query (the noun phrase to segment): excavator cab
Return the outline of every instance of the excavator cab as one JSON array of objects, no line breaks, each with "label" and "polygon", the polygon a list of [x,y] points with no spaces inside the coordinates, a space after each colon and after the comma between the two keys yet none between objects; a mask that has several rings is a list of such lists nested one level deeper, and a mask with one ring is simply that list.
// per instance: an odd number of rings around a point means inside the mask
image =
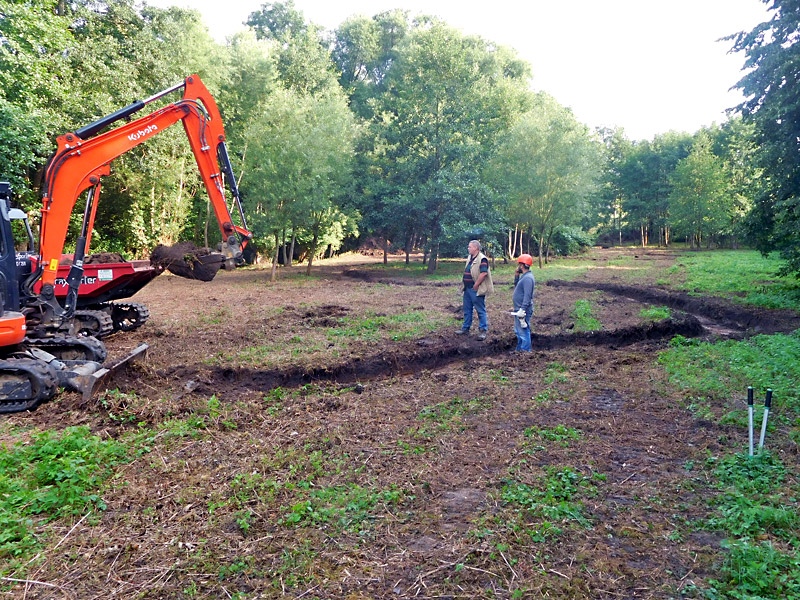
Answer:
[{"label": "excavator cab", "polygon": [[11,185],[7,182],[0,182],[0,293],[2,297],[3,311],[19,311],[19,289],[13,232],[9,213],[13,210],[11,206]]}]

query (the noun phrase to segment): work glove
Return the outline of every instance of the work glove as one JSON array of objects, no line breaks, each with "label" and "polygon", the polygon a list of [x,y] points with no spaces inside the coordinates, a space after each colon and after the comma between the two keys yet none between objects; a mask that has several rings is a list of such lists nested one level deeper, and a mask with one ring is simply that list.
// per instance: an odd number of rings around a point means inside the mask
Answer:
[{"label": "work glove", "polygon": [[516,317],[517,317],[521,319],[524,319],[526,315],[525,311],[521,308],[516,311],[517,312],[511,313]]},{"label": "work glove", "polygon": [[528,327],[528,326],[525,320],[521,318],[520,321],[520,327],[524,329]]}]

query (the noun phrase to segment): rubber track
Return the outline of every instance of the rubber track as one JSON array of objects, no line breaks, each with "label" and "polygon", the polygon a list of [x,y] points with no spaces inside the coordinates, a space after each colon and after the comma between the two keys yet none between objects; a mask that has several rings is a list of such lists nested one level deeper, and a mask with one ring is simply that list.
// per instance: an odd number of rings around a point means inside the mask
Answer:
[{"label": "rubber track", "polygon": [[[81,323],[81,327],[78,333],[84,335],[92,336],[99,339],[107,336],[115,331],[115,325],[111,317],[107,312],[100,310],[77,310],[74,317]],[[95,324],[90,327],[87,322]]]},{"label": "rubber track", "polygon": [[61,360],[85,360],[103,363],[107,356],[107,349],[101,341],[93,337],[74,337],[59,336],[47,338],[26,338],[23,344],[30,347],[35,347],[51,354]]},{"label": "rubber track", "polygon": [[[107,314],[110,314],[114,332],[119,331],[131,331],[140,327],[146,323],[150,315],[149,310],[146,305],[140,303],[128,302],[107,302],[91,306],[90,308],[103,311]],[[135,318],[131,320],[130,315],[132,310],[135,314]]]},{"label": "rubber track", "polygon": [[54,396],[57,390],[57,381],[52,369],[46,363],[33,359],[12,359],[0,360],[0,375],[5,383],[12,377],[20,377],[20,383],[28,383],[33,391],[32,397],[25,400],[5,400],[0,397],[0,414],[6,414],[20,412],[34,409],[41,403],[48,400]]},{"label": "rubber track", "polygon": [[[124,331],[130,331],[139,328],[148,320],[150,315],[149,310],[144,304],[138,303],[108,303],[113,306],[112,317],[115,330]],[[135,311],[137,316],[132,323],[126,313],[132,310]]]}]

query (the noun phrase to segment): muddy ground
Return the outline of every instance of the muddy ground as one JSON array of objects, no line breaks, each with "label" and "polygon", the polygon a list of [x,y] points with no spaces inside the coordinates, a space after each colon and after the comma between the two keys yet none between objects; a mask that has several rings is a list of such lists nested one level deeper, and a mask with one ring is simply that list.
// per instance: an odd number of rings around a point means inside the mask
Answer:
[{"label": "muddy ground", "polygon": [[[685,466],[714,455],[741,451],[742,431],[695,418],[654,359],[674,335],[712,339],[793,330],[800,327],[798,314],[744,307],[723,299],[698,299],[668,288],[664,281],[676,255],[668,251],[595,250],[586,258],[557,260],[558,276],[537,275],[533,354],[513,353],[510,268],[496,269],[496,293],[489,298],[490,335],[486,343],[453,335],[460,323],[459,264],[452,265],[453,277],[414,277],[397,264],[385,269],[372,259],[324,261],[309,280],[296,268],[270,285],[268,271],[254,268],[221,273],[210,283],[162,274],[133,299],[148,304],[152,319],[139,330],[107,339],[112,360],[143,342],[150,344],[147,362],[116,380],[117,389],[87,403],[69,393],[29,414],[8,417],[11,426],[57,429],[87,424],[96,435],[130,441],[137,432],[153,432],[103,496],[108,508],[85,518],[40,525],[48,546],[16,585],[0,598],[673,598],[714,576],[722,538],[710,532],[687,533],[684,524],[707,516],[708,481]],[[571,479],[574,495],[551,494],[544,503],[564,511],[544,511],[524,494],[549,478]],[[576,300],[590,299],[601,329],[579,332],[573,313]],[[642,308],[670,306],[672,318],[656,322],[642,320]],[[550,435],[559,425],[578,433],[571,439]]]}]

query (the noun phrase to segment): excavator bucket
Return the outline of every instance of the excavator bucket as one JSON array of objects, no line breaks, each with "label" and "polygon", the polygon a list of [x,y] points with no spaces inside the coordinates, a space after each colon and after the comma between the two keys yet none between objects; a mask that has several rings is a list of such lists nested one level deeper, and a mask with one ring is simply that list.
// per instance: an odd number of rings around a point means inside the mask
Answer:
[{"label": "excavator bucket", "polygon": [[94,368],[97,363],[85,363],[74,366],[70,365],[68,370],[64,372],[63,378],[59,377],[59,385],[82,394],[82,403],[86,403],[95,395],[111,387],[115,377],[125,370],[130,365],[144,361],[149,347],[148,344],[142,343],[130,353],[121,359],[106,367]]},{"label": "excavator bucket", "polygon": [[184,242],[170,247],[162,245],[158,245],[151,254],[150,259],[151,265],[166,269],[172,273],[181,277],[203,281],[211,281],[223,265],[225,258],[222,253],[212,251],[208,248],[199,248],[189,242]]}]

